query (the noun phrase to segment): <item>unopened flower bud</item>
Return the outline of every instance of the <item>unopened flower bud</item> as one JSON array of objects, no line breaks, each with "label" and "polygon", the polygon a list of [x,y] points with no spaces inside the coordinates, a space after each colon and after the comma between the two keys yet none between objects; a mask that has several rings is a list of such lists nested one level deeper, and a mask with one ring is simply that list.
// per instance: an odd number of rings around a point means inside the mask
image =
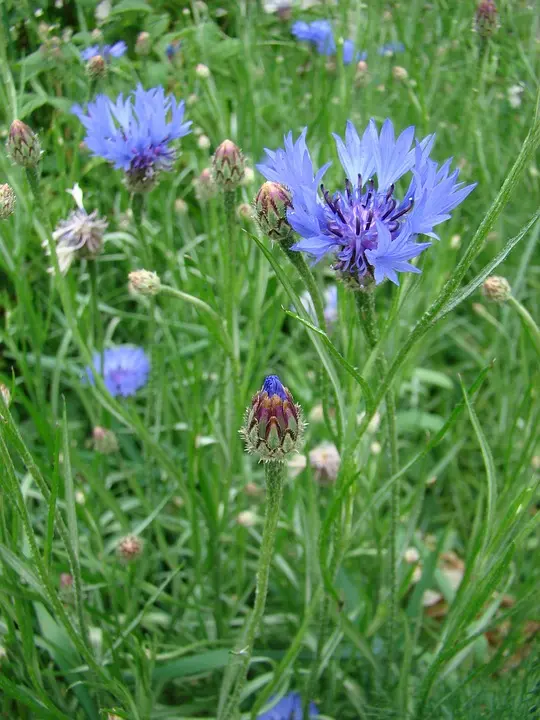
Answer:
[{"label": "unopened flower bud", "polygon": [[259,486],[254,483],[250,482],[245,485],[243,489],[245,493],[248,497],[257,498],[263,496],[265,492],[263,488]]},{"label": "unopened flower bud", "polygon": [[484,40],[492,36],[498,27],[498,20],[497,9],[494,0],[481,0],[477,7],[475,19],[475,30]]},{"label": "unopened flower bud", "polygon": [[228,192],[234,190],[244,178],[245,162],[242,152],[232,141],[227,139],[220,144],[216,150],[213,159],[213,177],[216,184],[223,190]]},{"label": "unopened flower bud", "polygon": [[93,429],[92,436],[92,441],[94,449],[98,453],[106,455],[116,453],[119,449],[118,441],[114,432],[109,429],[97,426]]},{"label": "unopened flower bud", "polygon": [[71,574],[67,573],[61,573],[60,578],[60,588],[63,589],[68,589],[72,587],[73,585],[73,577]]},{"label": "unopened flower bud", "polygon": [[322,485],[327,485],[335,482],[337,478],[341,461],[339,453],[334,443],[324,442],[309,452],[309,459],[310,465],[314,472],[314,477],[316,481]]},{"label": "unopened flower bud", "polygon": [[6,407],[9,407],[11,403],[11,393],[8,387],[4,384],[0,382],[0,401],[2,401]]},{"label": "unopened flower bud", "polygon": [[8,152],[14,162],[26,168],[32,168],[36,167],[40,160],[41,154],[41,147],[38,139],[36,135],[26,124],[19,120],[15,120],[10,127],[7,145]]},{"label": "unopened flower bud", "polygon": [[197,140],[197,144],[200,149],[207,150],[210,146],[210,140],[208,136],[204,134],[201,134]]},{"label": "unopened flower bud", "polygon": [[287,220],[287,209],[292,207],[291,193],[281,184],[269,181],[262,185],[256,197],[255,202],[256,219],[263,234],[267,235],[272,241],[279,242],[288,239],[292,233],[292,229]]},{"label": "unopened flower bud", "polygon": [[203,202],[215,196],[217,192],[217,187],[214,181],[212,172],[210,168],[205,168],[194,182],[195,188],[195,193],[199,201]]},{"label": "unopened flower bud", "polygon": [[142,554],[143,548],[143,542],[141,538],[135,535],[130,534],[121,539],[118,544],[116,549],[117,555],[121,560],[127,563],[136,560]]},{"label": "unopened flower bud", "polygon": [[482,288],[482,293],[487,300],[498,303],[504,303],[511,297],[511,287],[506,278],[499,276],[489,276],[484,282]]},{"label": "unopened flower bud", "polygon": [[236,519],[237,524],[243,527],[252,527],[256,524],[258,520],[258,516],[253,512],[248,510],[240,512],[237,516]]},{"label": "unopened flower bud", "polygon": [[196,65],[195,71],[196,75],[201,78],[205,79],[209,78],[211,73],[209,68],[205,65],[201,63]]},{"label": "unopened flower bud", "polygon": [[129,290],[137,295],[146,296],[153,296],[158,294],[161,289],[161,282],[159,277],[155,272],[144,270],[138,270],[129,273],[128,277],[129,281]]},{"label": "unopened flower bud", "polygon": [[244,170],[244,175],[242,179],[241,184],[243,186],[249,186],[253,181],[255,177],[255,175],[254,170],[250,167],[246,166]]},{"label": "unopened flower bud", "polygon": [[0,220],[6,219],[13,214],[16,203],[16,197],[13,190],[9,184],[0,184]]},{"label": "unopened flower bud", "polygon": [[137,37],[135,48],[135,52],[140,55],[148,55],[150,49],[151,41],[150,34],[145,31],[141,31]]},{"label": "unopened flower bud", "polygon": [[183,198],[177,198],[175,201],[174,206],[175,212],[180,215],[185,215],[188,211],[188,206],[186,202]]},{"label": "unopened flower bud", "polygon": [[404,559],[406,563],[411,564],[417,564],[420,558],[420,555],[418,551],[415,547],[408,547],[404,553]]},{"label": "unopened flower bud", "polygon": [[406,69],[400,66],[394,66],[392,70],[392,74],[395,80],[402,81],[406,80],[408,77],[408,73]]},{"label": "unopened flower bud", "polygon": [[252,206],[248,203],[241,203],[237,208],[237,214],[240,219],[245,220],[249,220],[253,218],[253,210]]},{"label": "unopened flower bud", "polygon": [[107,65],[104,59],[101,55],[95,55],[88,60],[85,67],[86,72],[89,78],[94,79],[100,79],[105,77],[107,73]]},{"label": "unopened flower bud", "polygon": [[298,451],[302,444],[304,425],[300,407],[295,403],[289,390],[283,386],[278,376],[272,375],[266,378],[260,391],[254,395],[251,405],[246,411],[244,426],[240,432],[246,443],[247,452],[257,454],[264,461],[282,461],[291,453]]}]

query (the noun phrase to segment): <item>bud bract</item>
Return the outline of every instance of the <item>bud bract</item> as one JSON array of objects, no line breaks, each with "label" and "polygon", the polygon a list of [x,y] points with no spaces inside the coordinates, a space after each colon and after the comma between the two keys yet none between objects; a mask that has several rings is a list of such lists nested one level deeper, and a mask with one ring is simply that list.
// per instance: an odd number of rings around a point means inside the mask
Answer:
[{"label": "bud bract", "polygon": [[148,296],[153,296],[159,293],[161,289],[161,282],[159,277],[155,272],[144,270],[137,270],[128,274],[129,282],[129,290],[137,295]]},{"label": "bud bract", "polygon": [[10,128],[7,144],[7,149],[10,156],[15,163],[26,168],[34,168],[39,162],[41,155],[41,147],[38,139],[34,132],[24,123],[19,120],[15,120],[12,124]]},{"label": "bud bract", "polygon": [[256,218],[262,233],[266,235],[275,242],[279,242],[290,237],[292,233],[292,229],[287,220],[287,209],[292,207],[291,193],[281,184],[269,181],[262,185],[255,199],[255,208]]},{"label": "bud bract", "polygon": [[245,161],[242,152],[232,141],[227,139],[220,144],[216,150],[213,159],[213,176],[214,180],[219,187],[225,191],[232,191],[238,186],[244,177]]},{"label": "bud bract", "polygon": [[137,37],[135,48],[135,52],[140,55],[146,55],[150,52],[151,39],[150,34],[145,31],[141,31]]},{"label": "bud bract", "polygon": [[266,378],[260,391],[253,397],[251,405],[246,411],[244,426],[240,432],[246,443],[247,452],[257,454],[264,462],[275,461],[282,461],[290,454],[297,451],[301,447],[303,438],[304,424],[300,407],[295,403],[289,390],[283,386],[278,376],[272,375]]},{"label": "bud bract", "polygon": [[115,434],[112,430],[98,426],[93,429],[92,436],[93,446],[96,452],[106,455],[117,452],[119,449],[118,441]]},{"label": "bud bract", "polygon": [[497,9],[494,0],[481,0],[477,7],[475,21],[475,27],[477,32],[482,38],[486,39],[492,36],[498,27],[498,22]]},{"label": "bud bract", "polygon": [[95,55],[88,60],[85,67],[87,75],[92,79],[100,79],[106,76],[107,72],[107,65],[104,59],[101,55]]},{"label": "bud bract", "polygon": [[0,219],[7,219],[14,211],[16,203],[16,197],[13,190],[9,184],[0,184]]},{"label": "bud bract", "polygon": [[489,276],[484,282],[482,288],[482,293],[487,300],[498,303],[504,303],[511,297],[511,287],[508,281],[503,276]]}]

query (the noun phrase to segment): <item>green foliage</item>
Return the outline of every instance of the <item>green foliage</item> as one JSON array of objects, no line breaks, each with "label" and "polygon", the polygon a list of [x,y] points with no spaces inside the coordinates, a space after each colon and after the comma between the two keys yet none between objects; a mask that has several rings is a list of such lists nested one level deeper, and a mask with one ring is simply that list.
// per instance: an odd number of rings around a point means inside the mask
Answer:
[{"label": "green foliage", "polygon": [[[538,649],[538,434],[539,198],[537,79],[537,20],[530,2],[498,2],[501,28],[483,47],[472,30],[474,2],[329,2],[293,12],[293,19],[333,18],[337,37],[352,37],[368,55],[368,74],[316,55],[290,36],[290,22],[263,12],[263,2],[117,1],[99,24],[105,43],[125,39],[129,53],[110,63],[106,78],[91,84],[79,56],[97,25],[95,2],[49,3],[41,15],[34,4],[5,1],[0,8],[0,129],[4,138],[16,117],[36,131],[44,151],[38,179],[0,155],[0,183],[8,182],[17,194],[16,213],[0,223],[0,380],[13,396],[9,410],[0,402],[0,716],[20,718],[98,720],[108,713],[135,720],[215,719],[224,677],[252,607],[265,504],[263,467],[244,455],[238,432],[244,410],[266,374],[278,373],[308,417],[305,455],[326,440],[338,445],[342,464],[334,484],[323,484],[316,467],[289,468],[279,517],[266,609],[241,699],[244,718],[256,718],[273,694],[309,693],[324,717],[345,720],[360,718],[536,718],[540,712]],[[197,181],[219,143],[229,137],[241,148],[251,169],[286,133],[307,127],[315,158],[337,158],[331,138],[350,118],[361,128],[371,117],[437,134],[435,158],[455,157],[464,179],[479,186],[440,229],[440,239],[419,263],[423,273],[376,289],[377,342],[368,349],[350,290],[338,287],[338,319],[323,329],[301,300],[307,286],[317,298],[335,281],[328,262],[308,270],[257,233],[255,222],[237,207],[251,203],[263,178],[249,176],[227,208],[219,194],[202,200]],[[174,169],[139,206],[122,184],[122,175],[81,146],[85,131],[69,109],[103,91],[111,97],[131,91],[139,80],[146,88],[159,84],[187,102],[186,115],[195,123]],[[66,190],[80,183],[87,211],[95,209],[110,222],[99,259],[76,261],[65,277],[47,272],[53,227],[75,207]],[[122,343],[138,344],[151,355],[150,383],[133,398],[112,398],[102,382],[90,385],[84,371],[96,350]],[[155,297],[134,297],[127,289],[127,273],[142,268],[157,272],[165,289]],[[503,305],[485,304],[479,288],[493,271],[508,278],[514,301]],[[388,389],[395,393],[399,469],[394,472],[387,456]],[[145,546],[138,560],[123,564],[115,553],[120,537],[140,535]],[[92,438],[96,426],[115,432],[119,451],[100,455]],[[397,615],[392,621],[392,539],[397,553]],[[393,40],[405,43],[405,53],[382,58],[376,48]],[[139,32],[151,35],[148,55],[134,53]],[[342,181],[337,160],[328,172],[329,183]],[[396,494],[400,510],[394,527],[391,510]],[[406,69],[407,77],[393,75],[396,64]]]}]

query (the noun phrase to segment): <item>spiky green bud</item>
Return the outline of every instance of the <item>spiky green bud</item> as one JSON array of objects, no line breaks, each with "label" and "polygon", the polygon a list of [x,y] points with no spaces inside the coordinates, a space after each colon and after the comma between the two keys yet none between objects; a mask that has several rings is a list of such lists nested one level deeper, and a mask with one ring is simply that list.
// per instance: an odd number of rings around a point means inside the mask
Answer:
[{"label": "spiky green bud", "polygon": [[25,168],[35,168],[39,162],[42,153],[40,144],[36,135],[26,124],[19,120],[15,120],[12,124],[10,128],[7,144],[7,149],[10,156],[15,163]]},{"label": "spiky green bud", "polygon": [[505,302],[511,297],[511,287],[507,279],[501,276],[489,276],[484,282],[482,288],[482,293],[487,300],[500,304]]},{"label": "spiky green bud", "polygon": [[241,151],[232,141],[227,139],[218,146],[213,157],[213,177],[216,185],[225,191],[232,191],[238,186],[244,177],[245,167],[245,160]]},{"label": "spiky green bud", "polygon": [[6,219],[13,214],[16,203],[16,197],[13,190],[9,184],[2,184],[0,187],[0,219],[2,220]]},{"label": "spiky green bud", "polygon": [[262,233],[268,236],[272,241],[280,242],[291,237],[292,229],[287,220],[287,209],[292,207],[291,193],[282,185],[276,182],[267,181],[262,185],[254,201],[256,218]]},{"label": "spiky green bud", "polygon": [[159,277],[155,272],[144,270],[131,271],[128,276],[129,282],[129,290],[137,295],[148,296],[153,296],[158,294],[161,289],[161,282]]},{"label": "spiky green bud", "polygon": [[304,423],[300,407],[294,401],[290,392],[281,382],[277,376],[271,375],[266,378],[260,391],[253,397],[251,405],[246,411],[244,425],[240,432],[245,441],[247,452],[257,454],[264,462],[282,461],[290,454],[298,451],[302,444],[304,427]]}]

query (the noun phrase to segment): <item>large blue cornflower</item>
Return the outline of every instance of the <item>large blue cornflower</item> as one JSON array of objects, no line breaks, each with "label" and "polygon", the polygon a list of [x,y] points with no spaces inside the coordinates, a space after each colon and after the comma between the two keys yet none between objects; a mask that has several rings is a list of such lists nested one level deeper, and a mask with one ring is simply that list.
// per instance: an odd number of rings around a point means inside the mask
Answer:
[{"label": "large blue cornflower", "polygon": [[107,62],[109,62],[111,58],[118,58],[124,55],[127,50],[127,44],[123,41],[119,41],[113,44],[106,44],[102,46],[98,45],[94,45],[87,48],[81,52],[81,58],[86,61],[88,61],[94,57],[99,55]]},{"label": "large blue cornflower", "polygon": [[[292,692],[285,696],[268,711],[258,715],[257,720],[302,720],[302,703],[300,695],[296,692]],[[314,703],[310,703],[309,710],[309,714],[310,718],[316,718],[318,715],[318,709]]]},{"label": "large blue cornflower", "polygon": [[[126,397],[134,395],[137,391],[147,383],[150,370],[150,362],[143,348],[124,345],[105,349],[103,355],[103,371],[101,367],[101,357],[99,353],[93,353],[93,363],[96,370],[103,378],[105,385],[113,397],[120,396]],[[96,383],[91,367],[86,367],[86,374],[91,384]]]},{"label": "large blue cornflower", "polygon": [[317,20],[310,23],[303,21],[298,21],[294,23],[291,29],[291,33],[299,40],[313,44],[319,54],[328,56],[336,54],[336,47],[331,24],[328,20]]},{"label": "large blue cornflower", "polygon": [[[430,242],[416,243],[416,237],[420,234],[439,239],[432,228],[450,217],[450,212],[467,197],[475,185],[464,186],[457,181],[459,169],[450,173],[450,159],[440,167],[429,157],[436,136],[428,136],[420,142],[415,141],[415,127],[406,128],[395,140],[393,123],[387,118],[379,135],[375,122],[371,120],[361,139],[351,121],[347,123],[345,141],[334,135],[340,160],[346,177],[343,190],[331,193],[321,181],[329,163],[315,173],[305,140],[307,127],[294,143],[291,132],[284,139],[285,148],[274,151],[267,150],[266,162],[256,167],[267,179],[285,185],[292,193],[292,207],[287,210],[287,218],[291,226],[302,238],[291,249],[308,253],[318,262],[326,254],[333,253],[336,257],[334,268],[343,280],[365,287],[374,280],[377,285],[386,278],[399,285],[397,272],[420,272],[410,261],[430,246]],[[407,173],[413,174],[408,189],[400,200],[394,184]]]},{"label": "large blue cornflower", "polygon": [[85,113],[79,104],[71,109],[80,119],[87,131],[85,142],[93,154],[102,157],[125,171],[128,187],[134,191],[149,190],[155,185],[159,172],[171,170],[177,154],[171,142],[190,133],[191,122],[184,122],[184,102],[179,102],[171,95],[166,96],[162,86],[145,91],[139,84],[137,88],[126,100],[121,93],[114,102],[104,95],[98,95],[94,102],[89,103]]}]

